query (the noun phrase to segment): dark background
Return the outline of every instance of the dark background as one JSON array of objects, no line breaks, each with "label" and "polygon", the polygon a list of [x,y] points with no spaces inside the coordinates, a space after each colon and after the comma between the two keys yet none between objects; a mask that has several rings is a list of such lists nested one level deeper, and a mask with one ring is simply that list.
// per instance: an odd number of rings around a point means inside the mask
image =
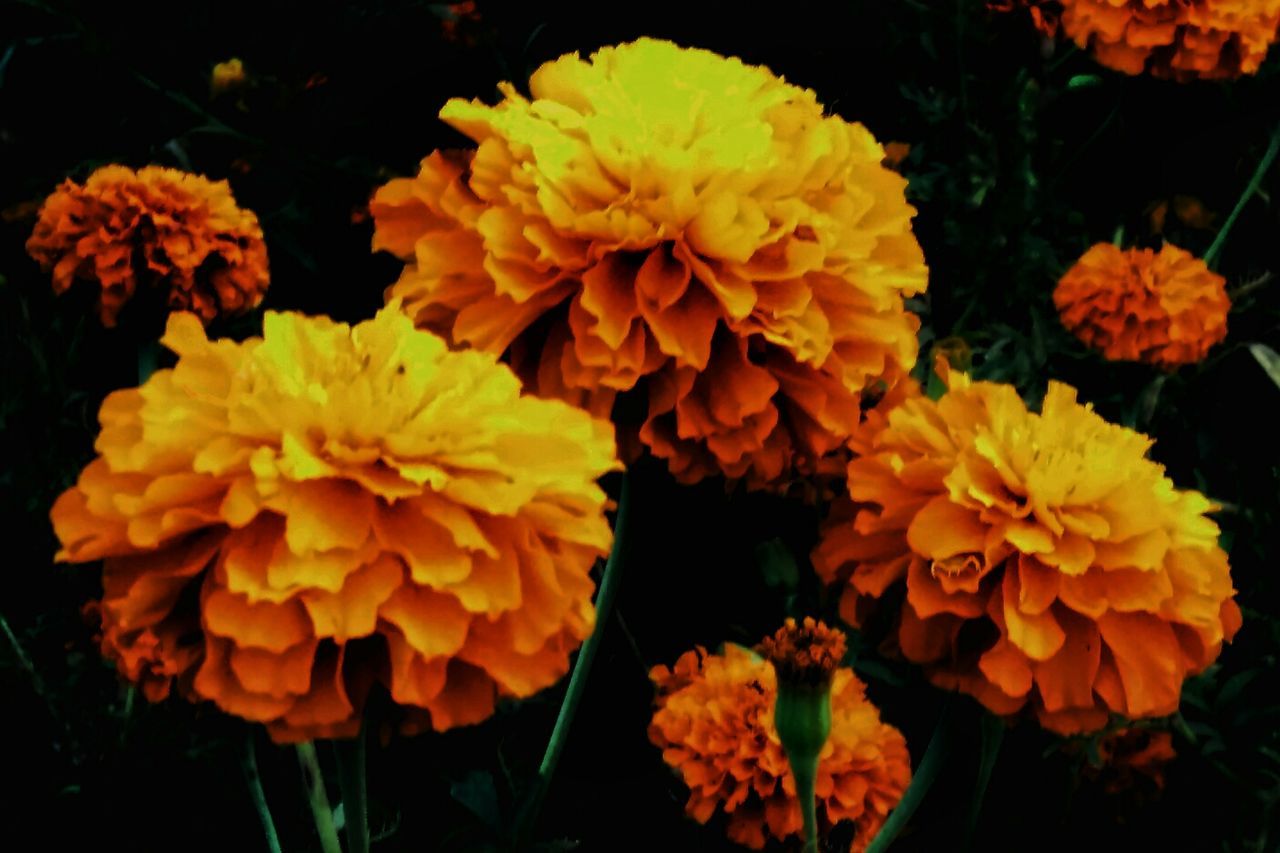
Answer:
[{"label": "dark background", "polygon": [[[0,637],[0,769],[11,789],[0,806],[0,847],[67,850],[85,842],[120,851],[265,850],[236,760],[246,729],[202,706],[134,702],[100,658],[80,609],[98,588],[93,568],[54,566],[47,508],[91,456],[98,404],[107,391],[136,383],[137,328],[99,329],[76,294],[58,300],[23,248],[39,203],[66,175],[81,180],[103,163],[171,165],[230,180],[238,202],[262,218],[273,275],[265,306],[360,320],[373,314],[400,264],[369,252],[368,194],[435,148],[463,143],[435,114],[449,96],[495,98],[500,79],[519,83],[544,60],[650,34],[744,58],[815,90],[830,110],[913,148],[904,166],[931,275],[928,295],[912,304],[923,318],[922,354],[939,338],[960,334],[972,349],[976,374],[1013,382],[1034,403],[1050,377],[1071,382],[1108,417],[1147,430],[1175,481],[1216,498],[1246,625],[1216,666],[1187,685],[1180,717],[1154,725],[1173,730],[1177,752],[1162,795],[1147,785],[1109,796],[1086,766],[1087,744],[1063,745],[1026,722],[1007,733],[979,819],[974,850],[1151,849],[1253,851],[1276,849],[1280,775],[1280,631],[1275,534],[1280,477],[1275,413],[1280,393],[1246,346],[1280,339],[1280,284],[1252,287],[1236,301],[1226,342],[1152,391],[1153,370],[1102,362],[1061,331],[1048,296],[1057,277],[1086,247],[1123,227],[1127,242],[1158,246],[1151,209],[1189,195],[1219,224],[1237,200],[1280,117],[1280,48],[1257,77],[1228,84],[1177,84],[1110,73],[1067,45],[1047,46],[1023,14],[990,14],[978,0],[766,4],[493,4],[449,26],[443,6],[401,0],[295,5],[233,0],[131,3],[0,2],[0,339],[5,367],[0,406],[0,514],[6,530],[0,608],[25,658]],[[731,850],[719,826],[703,828],[682,816],[684,792],[645,737],[653,697],[644,671],[697,644],[754,643],[789,613],[832,613],[804,561],[816,533],[816,513],[778,500],[726,492],[721,482],[679,489],[651,465],[638,470],[633,540],[621,594],[536,834],[554,849]],[[378,851],[507,850],[511,817],[535,773],[563,691],[563,684],[474,728],[371,747],[370,788]],[[941,777],[895,851],[951,850],[963,838],[977,772],[979,716],[972,701],[955,699],[956,729]],[[886,719],[902,728],[918,762],[945,699],[905,666],[877,658],[873,638],[861,643],[858,665]],[[1219,265],[1232,291],[1280,268],[1280,167],[1234,228]],[[286,852],[316,849],[292,751],[258,742],[258,756]],[[792,589],[759,569],[755,547],[776,536],[797,553],[802,573]],[[238,93],[211,97],[209,70],[232,55],[245,61],[251,84]],[[1163,236],[1198,254],[1213,240],[1212,227],[1168,213]],[[257,317],[214,330],[238,336],[254,332]]]}]

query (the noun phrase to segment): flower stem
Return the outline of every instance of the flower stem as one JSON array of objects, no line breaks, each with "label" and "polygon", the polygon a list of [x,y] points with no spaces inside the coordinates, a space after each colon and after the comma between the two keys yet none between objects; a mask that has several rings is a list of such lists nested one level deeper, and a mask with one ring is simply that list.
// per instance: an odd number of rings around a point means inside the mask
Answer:
[{"label": "flower stem", "polygon": [[999,718],[989,713],[983,713],[981,721],[981,754],[976,784],[973,793],[964,842],[961,849],[965,851],[971,850],[983,802],[997,759],[1004,735],[1004,722]]},{"label": "flower stem", "polygon": [[368,853],[370,844],[368,821],[366,773],[366,743],[364,727],[354,739],[335,743],[341,783],[341,789],[345,820],[345,830],[348,846],[348,853]]},{"label": "flower stem", "polygon": [[281,853],[281,848],[274,821],[267,802],[257,764],[254,743],[254,733],[252,729],[245,738],[241,753],[241,766],[249,792],[263,829],[269,853]]},{"label": "flower stem", "polygon": [[568,686],[539,769],[538,777],[519,821],[517,835],[523,845],[533,830],[568,736],[569,730],[581,700],[592,664],[602,639],[617,593],[623,562],[631,487],[631,475],[624,473],[622,481],[615,524],[613,545],[606,563],[595,605],[596,617],[594,628],[582,646],[574,665]]},{"label": "flower stem", "polygon": [[950,717],[950,702],[943,709],[930,741],[909,785],[897,807],[891,812],[879,832],[866,849],[865,853],[884,853],[915,812],[935,780],[949,746],[951,732]]},{"label": "flower stem", "polygon": [[803,820],[804,842],[803,853],[819,853],[819,841],[816,817],[816,794],[815,790],[818,760],[815,754],[811,759],[799,760],[790,763],[795,782],[797,797],[801,807]]},{"label": "flower stem", "polygon": [[1219,230],[1213,242],[1202,258],[1209,267],[1213,268],[1230,231],[1250,199],[1258,190],[1264,177],[1280,151],[1280,124],[1273,131],[1269,145],[1242,194],[1227,219]]},{"label": "flower stem", "polygon": [[313,742],[305,741],[296,744],[296,750],[301,768],[304,786],[323,853],[342,853],[341,847],[334,823],[332,810],[326,792],[317,754]]}]

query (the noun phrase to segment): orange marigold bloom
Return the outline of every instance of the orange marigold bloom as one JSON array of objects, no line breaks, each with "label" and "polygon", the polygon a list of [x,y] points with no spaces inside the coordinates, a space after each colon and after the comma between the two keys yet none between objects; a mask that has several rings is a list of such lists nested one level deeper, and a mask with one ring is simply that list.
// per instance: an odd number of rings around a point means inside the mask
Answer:
[{"label": "orange marigold bloom", "polygon": [[774,667],[782,681],[793,684],[818,685],[828,683],[845,655],[847,643],[844,633],[806,616],[801,625],[793,618],[788,618],[782,628],[762,641],[758,650]]},{"label": "orange marigold bloom", "polygon": [[1043,726],[1063,734],[1097,729],[1114,713],[1135,719],[1174,713],[1184,679],[1210,664],[1241,624],[1225,552],[1217,545],[1218,527],[1205,516],[1212,504],[1198,492],[1178,490],[1146,453],[1153,442],[1142,434],[1108,423],[1077,400],[1074,388],[1051,382],[1040,414],[1029,411],[1012,386],[971,380],[938,362],[949,389],[936,403],[920,396],[865,424],[850,443],[858,456],[847,467],[850,496],[825,526],[813,563],[825,580],[846,584],[840,608],[845,619],[859,625],[872,602],[898,583],[905,583],[905,600],[896,623],[896,640],[906,658],[922,665],[935,685],[970,693],[998,715],[1033,708]]},{"label": "orange marigold bloom", "polygon": [[1100,768],[1090,768],[1086,771],[1090,776],[1100,779],[1107,793],[1117,794],[1136,788],[1140,782],[1159,792],[1165,788],[1164,770],[1177,756],[1170,731],[1127,727],[1102,737],[1098,743],[1098,754],[1102,764]]},{"label": "orange marigold bloom", "polygon": [[1059,281],[1052,297],[1065,327],[1090,347],[1100,350],[1107,359],[1141,361],[1169,369],[1202,360],[1210,348],[1225,338],[1230,305],[1224,278],[1211,271],[1202,260],[1167,242],[1158,253],[1148,249],[1120,249],[1110,243],[1100,243],[1089,249]]},{"label": "orange marigold bloom", "polygon": [[[727,815],[729,837],[756,850],[763,848],[769,835],[778,840],[801,836],[802,817],[787,759],[773,722],[777,680],[773,664],[740,647],[728,644],[723,654],[709,654],[702,648],[683,654],[672,669],[658,665],[650,673],[658,691],[657,708],[648,732],[652,742],[663,750],[663,759],[680,773],[691,793],[685,809],[695,819],[704,824],[720,809]],[[897,729],[880,721],[878,709],[865,698],[865,687],[849,668],[837,668],[832,675],[830,735],[820,754],[816,785],[819,823],[829,827],[846,820],[855,822],[856,832],[851,851],[863,851],[899,800],[911,779],[910,759],[904,737]]]},{"label": "orange marigold bloom", "polygon": [[1129,74],[1150,73],[1155,76],[1180,80],[1203,79],[1228,79],[1257,72],[1280,27],[1280,0],[1064,0],[1061,21],[1062,31],[1080,47],[1090,50],[1102,65]]},{"label": "orange marigold bloom", "polygon": [[392,306],[356,327],[290,313],[267,312],[262,339],[209,341],[192,314],[173,314],[162,342],[179,356],[175,368],[157,371],[142,387],[115,392],[103,402],[97,457],[51,510],[63,562],[104,561],[103,651],[154,700],[164,697],[176,681],[180,693],[267,726],[277,741],[351,735],[358,730],[365,696],[376,681],[406,710],[405,727],[445,729],[487,718],[498,696],[526,697],[558,680],[593,624],[591,566],[612,542],[597,477],[618,467],[611,426],[561,402],[522,396],[519,379],[487,353],[454,353]]},{"label": "orange marigold bloom", "polygon": [[444,120],[479,143],[476,151],[435,153],[423,160],[418,177],[392,181],[377,192],[370,207],[376,222],[374,245],[409,261],[402,277],[391,289],[420,326],[440,330],[454,342],[509,356],[538,392],[608,413],[618,392],[633,392],[647,408],[642,424],[621,439],[643,443],[685,483],[720,473],[759,486],[816,469],[822,456],[840,447],[857,420],[864,390],[898,382],[915,362],[917,320],[903,309],[903,297],[924,290],[927,274],[904,194],[907,181],[881,164],[886,152],[862,125],[825,115],[813,92],[788,84],[760,66],[644,38],[582,58],[572,54],[541,66],[530,79],[531,101],[506,83],[498,106],[452,99],[440,113]]},{"label": "orange marigold bloom", "polygon": [[248,75],[241,60],[237,58],[233,58],[226,61],[218,63],[213,67],[210,78],[210,87],[211,95],[217,96],[242,87],[248,82]]},{"label": "orange marigold bloom", "polygon": [[115,326],[120,309],[140,290],[168,309],[192,311],[206,323],[217,316],[248,312],[261,302],[269,281],[266,247],[256,215],[237,206],[227,183],[154,165],[137,171],[115,164],[97,169],[82,186],[68,179],[43,204],[35,230],[25,247],[46,271],[52,270],[54,291],[61,294],[78,281],[99,287],[100,316],[105,326]]}]

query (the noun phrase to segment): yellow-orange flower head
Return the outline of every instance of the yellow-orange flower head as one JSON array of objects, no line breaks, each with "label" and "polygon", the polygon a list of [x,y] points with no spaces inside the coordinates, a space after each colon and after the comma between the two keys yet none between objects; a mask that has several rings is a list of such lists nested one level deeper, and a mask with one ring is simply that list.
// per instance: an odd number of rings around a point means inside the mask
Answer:
[{"label": "yellow-orange flower head", "polygon": [[845,619],[859,625],[872,601],[900,582],[906,587],[895,635],[905,658],[923,665],[934,684],[970,693],[997,714],[1012,714],[1029,705],[1045,727],[1065,734],[1099,729],[1114,714],[1136,719],[1175,712],[1183,680],[1209,665],[1240,625],[1226,555],[1217,544],[1218,527],[1204,515],[1212,505],[1198,492],[1177,490],[1158,464],[1146,458],[1151,439],[1098,417],[1068,386],[1051,382],[1040,414],[1030,412],[1012,387],[949,373],[949,389],[936,403],[922,396],[906,402],[885,417],[869,419],[850,444],[858,456],[848,467],[851,501],[833,514],[813,558],[823,578],[846,584],[840,608]]},{"label": "yellow-orange flower head", "polygon": [[1052,295],[1064,326],[1087,345],[1100,351],[1107,359],[1141,361],[1169,369],[1202,360],[1210,348],[1225,338],[1230,307],[1224,279],[1191,254],[1166,242],[1159,252],[1148,249],[1120,249],[1110,243],[1101,243],[1091,247],[1061,279]]},{"label": "yellow-orange flower head", "polygon": [[[738,646],[728,645],[721,656],[700,649],[683,654],[672,669],[656,666],[650,674],[658,690],[657,707],[649,729],[650,740],[663,751],[664,760],[679,772],[691,793],[685,810],[695,819],[704,824],[719,810],[728,816],[728,833],[735,842],[760,850],[769,836],[780,840],[801,837],[802,817],[786,755],[773,723],[777,683],[774,665]],[[819,822],[829,827],[846,820],[855,822],[856,831],[851,851],[863,851],[904,793],[911,776],[910,759],[902,733],[879,719],[879,711],[865,698],[865,687],[850,669],[835,669],[831,689],[831,733],[819,757],[816,787]]]},{"label": "yellow-orange flower head", "polygon": [[248,82],[248,75],[241,59],[234,58],[215,64],[210,74],[210,87],[211,95],[216,96],[241,88]]},{"label": "yellow-orange flower head", "polygon": [[68,179],[44,202],[36,227],[25,248],[53,277],[54,290],[60,294],[79,282],[99,288],[100,317],[105,326],[115,326],[120,309],[136,295],[167,309],[192,311],[206,323],[217,316],[245,313],[260,304],[269,282],[267,252],[256,215],[237,206],[227,183],[154,165],[137,171],[115,164],[97,169],[82,186]]},{"label": "yellow-orange flower head", "polygon": [[52,516],[64,562],[104,561],[103,648],[124,674],[158,700],[176,683],[182,693],[268,727],[278,741],[356,733],[367,693],[379,681],[405,711],[405,727],[443,729],[487,718],[498,696],[526,697],[558,680],[593,623],[591,565],[612,543],[597,477],[618,466],[610,425],[562,402],[522,396],[518,379],[490,354],[452,351],[393,306],[355,327],[290,313],[267,312],[263,337],[240,343],[207,340],[199,322],[189,314],[172,314],[163,343],[179,355],[175,368],[157,371],[141,388],[115,392],[102,404],[98,457],[54,506]]},{"label": "yellow-orange flower head", "polygon": [[718,474],[772,485],[792,471],[811,472],[823,455],[839,447],[858,420],[862,391],[896,381],[915,363],[917,320],[903,309],[903,297],[924,290],[927,274],[904,195],[906,180],[882,165],[884,150],[862,125],[825,115],[813,92],[788,84],[764,68],[663,41],[646,39],[596,51],[587,62],[573,54],[543,65],[530,78],[531,101],[506,83],[498,106],[452,99],[440,112],[443,119],[478,143],[476,151],[431,154],[416,178],[389,182],[373,197],[374,245],[410,262],[390,294],[400,299],[419,325],[440,330],[456,343],[503,353],[543,392],[607,413],[618,392],[636,392],[649,407],[638,430],[623,436],[643,442],[684,482]]}]

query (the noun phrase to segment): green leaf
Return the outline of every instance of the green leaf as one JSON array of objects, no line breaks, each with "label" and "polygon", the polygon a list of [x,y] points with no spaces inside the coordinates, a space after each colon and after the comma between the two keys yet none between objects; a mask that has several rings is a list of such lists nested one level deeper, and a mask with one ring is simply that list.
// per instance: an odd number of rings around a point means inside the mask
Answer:
[{"label": "green leaf", "polygon": [[1079,74],[1071,77],[1066,84],[1067,90],[1075,90],[1089,88],[1093,88],[1101,85],[1103,81],[1099,75],[1093,74]]},{"label": "green leaf", "polygon": [[1280,354],[1267,345],[1260,343],[1251,343],[1248,348],[1255,359],[1276,385],[1280,389]]},{"label": "green leaf", "polygon": [[488,773],[480,771],[473,771],[461,780],[452,784],[450,791],[452,798],[480,820],[483,825],[499,833],[503,823],[496,790],[492,776]]}]

